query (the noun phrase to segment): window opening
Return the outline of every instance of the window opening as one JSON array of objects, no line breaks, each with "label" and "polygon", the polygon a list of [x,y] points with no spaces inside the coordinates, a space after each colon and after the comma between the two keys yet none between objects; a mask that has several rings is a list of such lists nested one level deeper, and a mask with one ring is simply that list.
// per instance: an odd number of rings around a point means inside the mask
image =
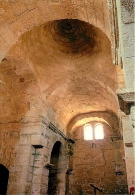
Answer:
[{"label": "window opening", "polygon": [[94,130],[95,139],[104,139],[104,134],[103,125],[101,124],[96,124]]},{"label": "window opening", "polygon": [[91,125],[90,124],[86,124],[84,127],[84,139],[87,140],[93,140],[93,130]]}]

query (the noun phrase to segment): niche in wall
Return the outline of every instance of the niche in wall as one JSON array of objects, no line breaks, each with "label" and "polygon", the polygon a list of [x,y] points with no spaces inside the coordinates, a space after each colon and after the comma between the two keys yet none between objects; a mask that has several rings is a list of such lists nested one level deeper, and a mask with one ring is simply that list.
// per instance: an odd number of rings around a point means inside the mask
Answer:
[{"label": "niche in wall", "polygon": [[62,153],[61,149],[62,151],[62,146],[61,142],[57,141],[54,145],[51,153],[50,165],[51,165],[49,169],[49,173],[48,186],[48,194],[50,195],[54,195],[58,193],[60,186],[59,174],[61,173],[61,161]]}]

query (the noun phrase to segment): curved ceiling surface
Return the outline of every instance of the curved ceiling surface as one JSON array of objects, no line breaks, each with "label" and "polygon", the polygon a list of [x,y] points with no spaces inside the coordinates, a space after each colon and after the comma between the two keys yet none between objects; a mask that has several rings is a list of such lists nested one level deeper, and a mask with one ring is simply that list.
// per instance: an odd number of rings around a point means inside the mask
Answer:
[{"label": "curved ceiling surface", "polygon": [[15,44],[19,37],[36,26],[39,26],[49,21],[59,20],[64,18],[73,19],[77,19],[82,20],[91,24],[99,28],[111,39],[110,33],[109,14],[109,9],[108,5],[112,3],[105,0],[85,0],[80,1],[76,0],[37,0],[39,1],[31,0],[25,0],[27,1],[19,0],[0,0],[0,18],[1,16],[0,25],[0,40],[1,44],[0,51],[0,61],[5,56],[14,43]]},{"label": "curved ceiling surface", "polygon": [[77,115],[85,113],[105,111],[110,110],[116,114],[118,109],[117,104],[117,100],[115,95],[116,85],[116,68],[112,63],[110,42],[106,35],[99,29],[85,22],[75,19],[63,19],[49,22],[37,27],[35,27],[30,31],[26,32],[23,36],[21,36],[17,43],[10,51],[10,53],[18,53],[19,56],[25,59],[38,79],[38,84],[40,87],[43,99],[43,115],[53,122],[57,125],[61,125],[62,129],[66,129],[70,121]]}]

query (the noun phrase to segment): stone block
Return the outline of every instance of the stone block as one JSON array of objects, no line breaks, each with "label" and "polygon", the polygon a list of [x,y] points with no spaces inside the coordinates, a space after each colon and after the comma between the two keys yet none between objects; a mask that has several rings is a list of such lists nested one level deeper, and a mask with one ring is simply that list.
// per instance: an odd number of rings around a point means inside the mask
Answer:
[{"label": "stone block", "polygon": [[26,30],[30,30],[33,26],[35,22],[33,17],[30,11],[26,10],[28,11],[26,11],[23,13],[22,13],[20,17],[20,21],[25,28]]},{"label": "stone block", "polygon": [[134,1],[132,0],[129,1],[121,0],[121,17],[122,15],[121,19],[122,17],[122,22],[125,24],[131,24],[129,23],[133,24],[134,22]]},{"label": "stone block", "polygon": [[43,170],[43,175],[44,177],[42,178],[46,177],[47,178],[49,174],[49,169],[48,171],[45,167]]},{"label": "stone block", "polygon": [[[16,42],[16,38],[12,31],[9,29],[7,29],[5,33],[4,33],[2,37],[3,37],[4,40],[7,40],[7,43],[10,45],[14,44]],[[10,35],[11,39],[8,38]]]},{"label": "stone block", "polygon": [[16,167],[15,166],[11,166],[10,169],[10,173],[13,172],[15,172]]},{"label": "stone block", "polygon": [[23,165],[21,169],[22,172],[28,172],[29,169],[29,165]]},{"label": "stone block", "polygon": [[34,161],[35,155],[34,153],[30,155],[29,165],[32,166],[34,165]]},{"label": "stone block", "polygon": [[17,182],[13,184],[9,184],[8,187],[7,195],[16,195],[21,193],[22,195],[26,193],[23,191],[23,184],[21,184]]},{"label": "stone block", "polygon": [[[123,68],[125,73],[125,78],[126,88],[131,89],[129,90],[134,91],[135,81],[134,79],[135,77],[134,65],[135,59],[134,53],[133,53],[131,57],[129,57],[125,58],[123,62],[124,66]],[[133,49],[135,48],[126,48],[129,50],[134,52],[134,51]]]},{"label": "stone block", "polygon": [[43,171],[43,168],[41,167],[34,167],[33,170],[33,174],[36,175],[42,175]]},{"label": "stone block", "polygon": [[41,146],[42,144],[45,148],[47,145],[47,138],[44,138],[42,135],[41,137]]},{"label": "stone block", "polygon": [[28,125],[24,124],[23,123],[23,127],[21,133],[24,134],[32,134],[39,135],[41,130],[40,131],[41,127],[41,123],[40,122],[37,124],[38,123],[34,124],[26,124]]},{"label": "stone block", "polygon": [[33,166],[29,166],[28,170],[30,174],[31,173],[33,172]]},{"label": "stone block", "polygon": [[31,145],[41,145],[41,135],[31,135]]},{"label": "stone block", "polygon": [[18,37],[23,34],[23,33],[25,30],[23,26],[18,19],[16,20],[11,24],[10,28],[11,32],[13,32],[16,37]]},{"label": "stone block", "polygon": [[134,147],[125,147],[125,156],[126,158],[135,159],[135,152],[133,148]]},{"label": "stone block", "polygon": [[19,166],[15,166],[15,171],[18,172],[20,171],[21,173],[22,167],[20,164]]},{"label": "stone block", "polygon": [[14,172],[11,172],[10,175],[10,181],[13,182],[19,182],[20,180],[20,172],[18,171]]},{"label": "stone block", "polygon": [[43,161],[39,160],[34,160],[34,166],[39,167],[41,167],[43,165]]},{"label": "stone block", "polygon": [[20,175],[20,183],[27,182],[28,174],[28,172],[21,172]]},{"label": "stone block", "polygon": [[122,120],[123,132],[127,131],[132,130],[131,121],[130,116],[126,116],[122,117]]},{"label": "stone block", "polygon": [[131,143],[132,142],[134,137],[133,138],[133,134],[132,130],[128,130],[130,131],[124,131],[123,134],[124,143]]},{"label": "stone block", "polygon": [[29,146],[25,145],[20,145],[22,146],[18,146],[18,153],[22,153],[22,154],[24,153],[27,154],[25,153],[30,154],[31,152],[31,146],[27,145]]},{"label": "stone block", "polygon": [[29,159],[30,155],[26,153],[27,154],[17,154],[16,159],[16,160],[15,164],[18,165],[26,166],[29,165]]},{"label": "stone block", "polygon": [[41,184],[42,175],[33,175],[33,180],[32,180],[34,184],[34,185],[38,184],[42,185]]},{"label": "stone block", "polygon": [[9,47],[9,46],[6,41],[5,41],[3,37],[0,37],[0,42],[1,42],[0,46],[0,50],[1,52],[0,53],[2,57],[4,56]]},{"label": "stone block", "polygon": [[30,182],[32,181],[33,175],[32,173],[28,173],[27,181]]},{"label": "stone block", "polygon": [[19,144],[22,145],[30,145],[31,144],[30,139],[30,135],[26,134],[22,134],[20,137]]},{"label": "stone block", "polygon": [[40,184],[36,184],[32,185],[32,187],[31,194],[35,195],[40,194],[40,190],[41,186]]},{"label": "stone block", "polygon": [[42,185],[41,191],[41,195],[46,195],[47,194],[48,186],[44,184],[45,185]]}]

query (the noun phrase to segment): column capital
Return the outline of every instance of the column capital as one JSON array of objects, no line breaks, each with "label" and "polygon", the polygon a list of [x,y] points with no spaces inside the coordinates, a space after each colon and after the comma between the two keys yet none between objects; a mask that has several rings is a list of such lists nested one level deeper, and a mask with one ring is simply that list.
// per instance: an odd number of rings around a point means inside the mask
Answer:
[{"label": "column capital", "polygon": [[118,97],[119,104],[121,111],[122,111],[127,115],[131,114],[130,113],[130,111],[131,107],[135,105],[135,92],[124,92],[122,93],[117,93]]}]

